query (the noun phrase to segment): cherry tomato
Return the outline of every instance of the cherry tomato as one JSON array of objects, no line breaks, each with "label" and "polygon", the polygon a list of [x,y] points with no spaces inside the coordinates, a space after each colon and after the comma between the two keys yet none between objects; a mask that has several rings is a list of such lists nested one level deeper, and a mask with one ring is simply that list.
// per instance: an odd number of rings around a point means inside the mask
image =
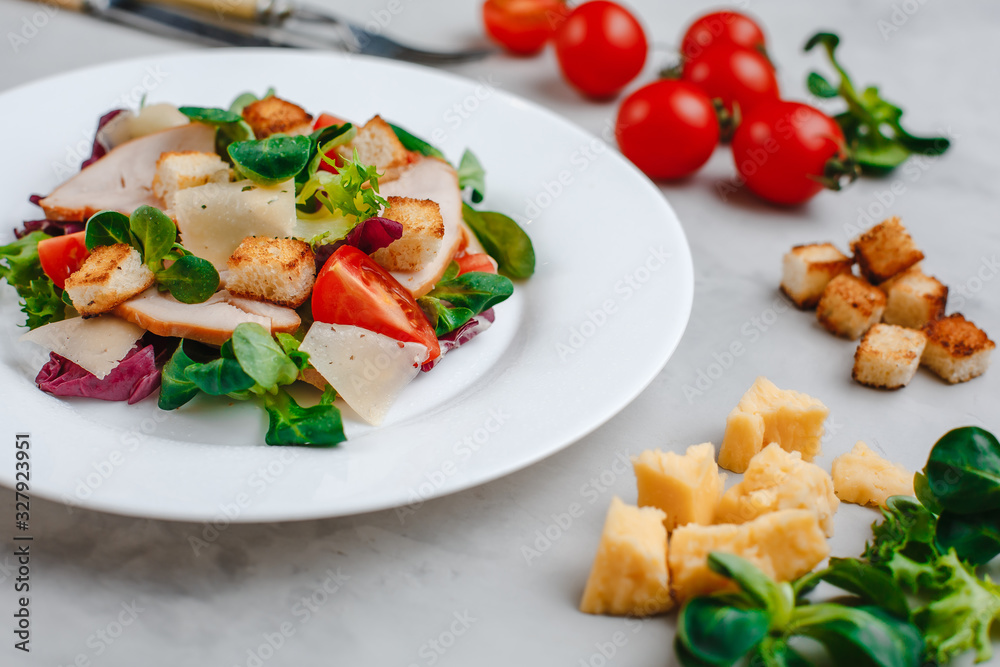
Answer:
[{"label": "cherry tomato", "polygon": [[459,275],[471,272],[482,272],[486,273],[497,274],[498,270],[498,264],[491,256],[485,253],[474,253],[472,254],[464,254],[455,258],[459,268]]},{"label": "cherry tomato", "polygon": [[780,101],[758,106],[746,115],[736,130],[732,142],[733,155],[739,174],[753,192],[771,202],[789,205],[805,202],[825,187],[836,187],[841,177],[854,175],[854,171],[846,163],[845,141],[841,129],[833,119],[813,107],[796,102]]},{"label": "cherry tomato", "polygon": [[487,0],[483,6],[483,17],[486,30],[489,35],[512,53],[523,55],[531,55],[540,51],[569,14],[569,10],[563,0]]},{"label": "cherry tomato", "polygon": [[758,51],[734,44],[718,44],[698,57],[684,61],[681,78],[702,88],[710,98],[719,98],[729,112],[733,112],[733,103],[738,103],[741,113],[745,113],[761,103],[775,101],[780,97],[778,84],[774,70],[769,60]]},{"label": "cherry tomato", "polygon": [[557,58],[565,78],[585,95],[595,98],[606,98],[615,95],[640,73],[647,57],[647,41],[642,26],[630,12],[618,4],[604,0],[594,0],[577,6],[554,35]]},{"label": "cherry tomato", "polygon": [[86,248],[85,239],[85,230],[77,233],[52,237],[38,242],[38,248],[39,258],[41,266],[46,275],[60,288],[64,288],[65,280],[73,273],[79,269],[89,254]]},{"label": "cherry tomato", "polygon": [[321,113],[314,122],[313,128],[314,132],[315,130],[334,125],[342,125],[347,122],[337,117],[327,113]]},{"label": "cherry tomato", "polygon": [[721,11],[704,15],[696,20],[686,31],[681,44],[681,54],[684,59],[690,59],[698,57],[717,44],[731,43],[764,52],[765,40],[763,32],[757,23],[745,15],[730,11]]},{"label": "cherry tomato", "polygon": [[[313,131],[334,125],[342,125],[347,122],[335,116],[325,113],[321,113],[314,123]],[[317,169],[336,174],[338,171],[337,167],[321,160]],[[342,165],[340,157],[336,150],[332,150],[324,155],[329,158],[335,160],[337,165]]]},{"label": "cherry tomato", "polygon": [[719,126],[712,102],[702,90],[687,81],[662,79],[635,91],[621,104],[616,123],[616,137],[623,154],[652,179],[673,179],[689,175],[702,166],[712,154],[719,140]]},{"label": "cherry tomato", "polygon": [[398,341],[420,343],[428,348],[430,361],[440,356],[440,347],[433,328],[410,293],[390,274],[362,251],[352,246],[343,246],[331,255],[318,274],[312,293],[311,304],[314,320],[327,323],[356,326],[385,335]]}]

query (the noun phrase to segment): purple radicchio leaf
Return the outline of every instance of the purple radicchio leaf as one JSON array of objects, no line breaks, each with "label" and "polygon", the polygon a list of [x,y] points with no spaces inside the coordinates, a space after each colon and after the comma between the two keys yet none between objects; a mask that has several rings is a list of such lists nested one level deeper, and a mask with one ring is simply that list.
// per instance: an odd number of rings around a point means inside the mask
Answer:
[{"label": "purple radicchio leaf", "polygon": [[34,381],[42,391],[58,396],[86,397],[109,401],[126,401],[131,405],[151,395],[160,385],[160,372],[155,363],[156,351],[151,343],[143,347],[134,347],[110,373],[101,379],[73,362],[55,353],[50,353],[50,359],[42,368]]},{"label": "purple radicchio leaf", "polygon": [[446,353],[468,342],[481,333],[489,329],[495,319],[494,310],[491,308],[475,316],[459,328],[439,338],[440,354],[437,358],[422,365],[421,370],[427,372],[437,365]]},{"label": "purple radicchio leaf", "polygon": [[376,251],[389,245],[402,236],[403,226],[400,222],[380,217],[372,217],[358,224],[343,238],[317,248],[315,254],[316,267],[318,272],[335,251],[345,245],[351,245],[370,255]]},{"label": "purple radicchio leaf", "polygon": [[23,223],[22,227],[14,230],[15,237],[19,239],[28,234],[34,231],[41,231],[51,236],[58,236],[74,233],[85,230],[85,223],[78,221],[58,221],[43,219],[26,221]]},{"label": "purple radicchio leaf", "polygon": [[109,149],[101,143],[98,137],[101,129],[109,122],[125,110],[121,109],[114,109],[101,116],[99,120],[93,143],[91,156],[81,164],[81,170],[87,167],[98,160],[106,154]]}]

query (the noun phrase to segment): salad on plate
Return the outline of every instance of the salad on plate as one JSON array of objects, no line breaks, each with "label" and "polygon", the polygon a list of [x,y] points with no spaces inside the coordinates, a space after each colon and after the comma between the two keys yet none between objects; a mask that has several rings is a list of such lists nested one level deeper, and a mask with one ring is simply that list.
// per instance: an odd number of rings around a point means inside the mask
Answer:
[{"label": "salad on plate", "polygon": [[[0,248],[0,276],[18,292],[28,331],[22,337],[50,353],[34,382],[51,395],[136,403],[156,394],[160,410],[179,410],[201,394],[258,401],[268,414],[267,445],[333,446],[345,440],[338,397],[369,424],[380,424],[397,396],[418,374],[434,369],[446,354],[491,327],[495,306],[512,295],[515,281],[532,276],[535,258],[530,239],[509,216],[472,207],[484,199],[484,169],[468,149],[456,168],[438,149],[377,115],[360,126],[324,112],[316,117],[270,91],[262,97],[243,93],[227,109],[158,104],[108,112],[99,121],[92,154],[79,171],[47,195],[30,197],[45,215],[15,231],[17,240]],[[287,388],[297,382],[316,386],[319,399],[297,401]]]}]

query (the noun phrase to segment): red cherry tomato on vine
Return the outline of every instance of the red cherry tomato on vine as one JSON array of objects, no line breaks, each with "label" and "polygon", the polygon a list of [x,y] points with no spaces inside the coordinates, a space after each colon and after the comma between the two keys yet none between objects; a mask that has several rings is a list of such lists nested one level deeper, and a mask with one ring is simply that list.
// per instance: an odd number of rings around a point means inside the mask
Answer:
[{"label": "red cherry tomato on vine", "polygon": [[755,20],[737,12],[721,11],[704,15],[696,20],[686,31],[681,44],[681,55],[685,60],[698,57],[711,48],[717,45],[727,43],[735,44],[763,52],[766,46],[763,32]]},{"label": "red cherry tomato on vine", "polygon": [[487,0],[483,5],[483,18],[487,33],[509,51],[521,55],[530,55],[540,51],[569,14],[569,9],[563,0]]},{"label": "red cherry tomato on vine", "polygon": [[313,317],[318,322],[356,326],[385,335],[398,341],[419,343],[429,348],[428,362],[440,356],[440,346],[434,330],[411,294],[390,274],[362,251],[352,246],[343,246],[331,255],[317,276],[311,299]]},{"label": "red cherry tomato on vine", "polygon": [[620,5],[606,0],[592,0],[576,7],[554,36],[557,57],[565,78],[585,95],[595,98],[605,98],[615,95],[640,73],[647,57],[647,41],[642,26],[632,14]]},{"label": "red cherry tomato on vine", "polygon": [[844,136],[836,121],[813,107],[796,102],[780,101],[759,106],[745,116],[733,135],[732,146],[734,160],[739,174],[753,192],[771,202],[788,205],[804,203],[825,187],[836,187],[842,177],[851,177],[855,175],[847,160]]},{"label": "red cherry tomato on vine", "polygon": [[721,99],[727,110],[732,112],[734,102],[738,104],[742,113],[746,113],[758,104],[778,100],[780,95],[777,79],[771,62],[758,51],[734,44],[718,44],[698,57],[684,61],[681,78],[702,88],[709,97]]},{"label": "red cherry tomato on vine", "polygon": [[720,129],[712,102],[701,89],[685,81],[662,79],[635,91],[625,99],[620,108],[616,124],[616,137],[623,154],[648,176],[655,179],[674,179],[693,173],[708,160],[719,140]]}]

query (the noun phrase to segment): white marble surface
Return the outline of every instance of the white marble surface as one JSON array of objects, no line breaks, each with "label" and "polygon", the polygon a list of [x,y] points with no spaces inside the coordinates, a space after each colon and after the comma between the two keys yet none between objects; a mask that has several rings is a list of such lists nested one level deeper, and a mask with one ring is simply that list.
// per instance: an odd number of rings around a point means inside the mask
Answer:
[{"label": "white marble surface", "polygon": [[[631,406],[583,441],[533,467],[479,488],[431,501],[403,518],[391,511],[333,520],[229,527],[216,534],[207,526],[119,517],[33,501],[32,653],[12,650],[14,558],[0,555],[1,665],[337,665],[672,665],[672,617],[637,623],[576,612],[607,504],[614,493],[634,502],[634,480],[620,458],[648,447],[674,448],[721,437],[726,414],[758,374],[822,398],[832,411],[822,464],[863,438],[912,468],[920,467],[936,437],[958,424],[980,424],[999,433],[1000,371],[952,388],[922,370],[907,389],[892,394],[864,389],[849,379],[854,345],[824,335],[810,317],[785,307],[776,289],[782,252],[795,243],[828,239],[844,247],[863,210],[873,208],[901,216],[928,256],[924,266],[948,284],[962,311],[994,336],[1000,335],[1000,228],[996,225],[998,128],[995,119],[1000,90],[992,66],[1000,60],[1000,6],[990,2],[878,2],[800,3],[759,0],[743,4],[764,21],[786,96],[805,100],[804,74],[819,58],[801,55],[800,46],[816,27],[834,29],[844,38],[843,59],[860,80],[882,82],[884,95],[903,104],[912,131],[949,131],[956,143],[947,156],[883,180],[865,179],[841,194],[823,193],[802,209],[778,211],[741,194],[721,202],[715,188],[733,173],[728,149],[720,148],[705,169],[689,181],[662,187],[684,224],[695,257],[696,298],[689,329],[670,364]],[[110,60],[193,48],[63,12],[40,18],[38,5],[9,0],[0,5],[0,91],[55,73]],[[471,79],[491,73],[502,88],[535,100],[600,135],[614,115],[616,104],[584,102],[561,82],[551,51],[529,61],[501,57],[449,69]],[[386,31],[427,45],[458,46],[479,40],[478,2],[404,2]],[[634,1],[658,48],[643,81],[647,82],[684,26],[707,3]],[[834,555],[859,554],[875,512],[845,505],[837,517]],[[381,0],[364,0],[340,11],[368,21],[389,4]],[[878,26],[904,4],[915,11],[885,37]],[[5,517],[12,515],[13,493],[1,489]],[[700,372],[717,376],[692,395]],[[724,357],[735,342],[745,351],[731,360]],[[27,36],[14,50],[9,32]],[[193,537],[206,538],[207,548],[193,549]],[[577,518],[564,517],[575,503]]]}]

